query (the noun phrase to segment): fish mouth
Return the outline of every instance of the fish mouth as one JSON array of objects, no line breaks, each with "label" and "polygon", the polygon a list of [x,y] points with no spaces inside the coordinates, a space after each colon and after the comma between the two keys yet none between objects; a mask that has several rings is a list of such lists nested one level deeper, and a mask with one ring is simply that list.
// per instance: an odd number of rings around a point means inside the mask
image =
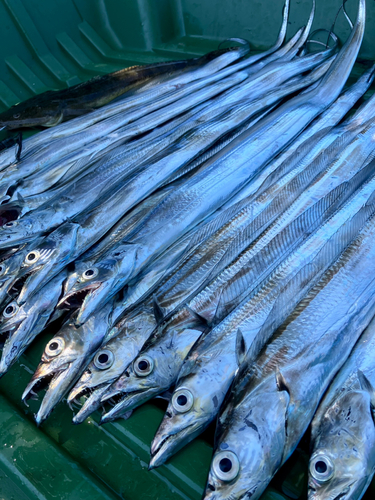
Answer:
[{"label": "fish mouth", "polygon": [[[86,388],[82,391],[78,397],[86,399],[77,414],[73,416],[72,424],[78,424],[82,423],[85,419],[95,411],[104,406],[101,402],[101,398],[102,396],[108,388],[110,384],[104,383],[94,388]],[[72,401],[76,401],[76,397],[75,399]]]},{"label": "fish mouth", "polygon": [[98,283],[96,284],[86,285],[85,287],[79,290],[71,292],[63,297],[58,303],[56,307],[59,309],[77,309],[82,307],[85,302],[87,297],[102,285]]},{"label": "fish mouth", "polygon": [[100,425],[109,422],[113,421],[120,417],[125,413],[137,407],[152,398],[155,394],[155,388],[149,388],[147,389],[140,389],[130,392],[120,392],[113,394],[106,395],[101,400],[102,403],[106,402],[113,406],[113,408],[107,412],[103,414],[100,421]]},{"label": "fish mouth", "polygon": [[[22,321],[19,322],[13,326],[9,327],[0,328],[0,348],[2,349],[7,341],[11,336],[18,328],[20,325]],[[0,368],[0,377],[2,373]]]},{"label": "fish mouth", "polygon": [[17,210],[17,208],[13,207],[12,208],[2,209],[0,207],[0,227],[7,223],[8,222],[14,221],[18,219],[22,211],[22,207]]},{"label": "fish mouth", "polygon": [[39,377],[33,377],[22,395],[22,400],[28,407],[27,401],[30,399],[39,400],[38,396],[41,391],[48,389],[48,388],[53,380],[57,379],[60,374],[68,368],[68,364],[60,369]]},{"label": "fish mouth", "polygon": [[10,285],[8,289],[8,294],[13,298],[17,297],[25,286],[28,279],[29,278],[39,270],[43,267],[42,266],[38,266],[32,269],[26,270],[21,274],[15,279],[13,281]]},{"label": "fish mouth", "polygon": [[[170,452],[174,453],[178,440],[178,445],[182,442],[186,435],[190,434],[190,429],[197,424],[193,423],[187,426],[174,434],[170,434],[165,437],[159,442],[154,440],[151,446],[151,459],[149,465],[149,470],[160,466],[171,456]],[[182,443],[180,447],[183,447]]]}]

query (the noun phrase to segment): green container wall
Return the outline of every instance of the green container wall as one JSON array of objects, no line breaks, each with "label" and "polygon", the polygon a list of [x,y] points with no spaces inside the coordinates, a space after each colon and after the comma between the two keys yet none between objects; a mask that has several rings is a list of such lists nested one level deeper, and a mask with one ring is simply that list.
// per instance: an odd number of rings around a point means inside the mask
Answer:
[{"label": "green container wall", "polygon": [[[248,39],[255,50],[268,47],[275,41],[280,25],[283,0],[0,0],[0,111],[16,103],[49,89],[65,88],[97,75],[111,72],[127,66],[195,56],[216,48],[222,39],[234,36]],[[149,446],[167,405],[162,402],[151,402],[138,409],[131,419],[98,427],[99,413],[78,427],[71,424],[72,413],[66,404],[61,404],[41,428],[36,427],[32,416],[40,404],[32,400],[29,409],[21,403],[21,395],[31,376],[52,333],[47,332],[40,336],[19,362],[0,382],[0,500],[56,499],[60,500],[101,499],[195,500],[201,498],[212,454],[213,426],[161,468],[148,472]],[[305,437],[302,445],[277,475],[264,495],[262,500],[306,499],[307,442]],[[292,0],[288,37],[307,21],[311,5],[311,0]],[[330,27],[341,2],[318,0],[314,27]],[[366,35],[360,56],[364,59],[375,59],[375,46],[372,42],[375,25],[375,4],[371,1],[368,6]],[[334,31],[344,40],[351,30],[341,15]],[[358,2],[351,0],[347,8],[351,18],[355,17]],[[373,486],[365,498],[373,498]]]}]

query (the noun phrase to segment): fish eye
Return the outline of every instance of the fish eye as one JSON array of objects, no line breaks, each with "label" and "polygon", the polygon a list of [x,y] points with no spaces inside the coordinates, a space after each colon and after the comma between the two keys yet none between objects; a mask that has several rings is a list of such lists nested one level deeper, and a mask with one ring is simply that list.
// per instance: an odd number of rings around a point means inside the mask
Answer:
[{"label": "fish eye", "polygon": [[3,273],[4,275],[5,267],[6,266],[1,265],[0,266],[0,277]]},{"label": "fish eye", "polygon": [[21,114],[19,113],[17,113],[13,115],[13,118],[16,119],[20,118]]},{"label": "fish eye", "polygon": [[86,280],[90,280],[94,278],[98,275],[99,271],[96,267],[92,267],[94,268],[90,268],[84,271],[82,275],[82,279]]},{"label": "fish eye", "polygon": [[112,351],[106,349],[102,350],[101,350],[95,355],[94,360],[94,364],[98,369],[103,370],[109,369],[113,364],[114,360],[114,356],[112,352]]},{"label": "fish eye", "polygon": [[189,411],[192,407],[194,402],[194,398],[192,394],[189,390],[185,389],[180,389],[173,394],[172,399],[172,405],[175,410],[179,413],[184,413]]},{"label": "fish eye", "polygon": [[10,318],[14,316],[18,311],[19,310],[19,306],[14,302],[13,302],[9,304],[8,305],[4,310],[2,315],[6,318]]},{"label": "fish eye", "polygon": [[146,355],[139,357],[134,363],[134,370],[136,374],[140,377],[148,376],[153,370],[154,366],[154,362],[152,358]]},{"label": "fish eye", "polygon": [[321,454],[319,454],[311,459],[309,468],[312,476],[316,481],[321,482],[325,482],[331,479],[334,473],[334,466],[330,458]]},{"label": "fish eye", "polygon": [[45,353],[50,357],[54,357],[60,354],[63,350],[65,346],[65,340],[60,337],[55,337],[48,343],[45,349]]},{"label": "fish eye", "polygon": [[6,222],[3,226],[9,228],[11,228],[17,225],[17,221],[8,221],[10,222]]},{"label": "fish eye", "polygon": [[236,478],[240,470],[240,466],[238,458],[236,454],[230,451],[224,451],[216,454],[213,460],[213,471],[217,478],[222,481],[227,482],[231,481]]},{"label": "fish eye", "polygon": [[34,251],[29,252],[26,256],[25,260],[26,264],[32,264],[38,261],[40,257],[40,253],[38,250],[34,250]]}]

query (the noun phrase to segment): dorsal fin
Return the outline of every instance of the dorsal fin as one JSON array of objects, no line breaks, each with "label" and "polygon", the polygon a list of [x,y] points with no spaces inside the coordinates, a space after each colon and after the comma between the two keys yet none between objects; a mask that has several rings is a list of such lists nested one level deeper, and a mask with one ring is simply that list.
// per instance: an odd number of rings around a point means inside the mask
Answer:
[{"label": "dorsal fin", "polygon": [[357,372],[358,379],[362,389],[368,392],[370,396],[371,405],[374,410],[375,406],[375,391],[373,386],[369,380],[362,371],[358,369]]},{"label": "dorsal fin", "polygon": [[285,391],[289,394],[290,392],[286,380],[279,369],[280,368],[277,368],[276,373],[276,384],[279,392],[280,391]]},{"label": "dorsal fin", "polygon": [[209,328],[209,325],[207,319],[200,315],[192,309],[187,305],[185,305],[186,308],[192,316],[196,319],[197,323],[197,325],[195,325],[195,329],[199,330],[200,329],[203,331]]},{"label": "dorsal fin", "polygon": [[157,324],[159,325],[163,320],[165,315],[164,313],[164,309],[161,307],[155,294],[153,296],[152,302],[153,300],[153,311],[155,318]]},{"label": "dorsal fin", "polygon": [[236,358],[237,364],[240,368],[245,359],[246,351],[246,346],[244,338],[242,333],[240,329],[237,330],[236,339]]}]

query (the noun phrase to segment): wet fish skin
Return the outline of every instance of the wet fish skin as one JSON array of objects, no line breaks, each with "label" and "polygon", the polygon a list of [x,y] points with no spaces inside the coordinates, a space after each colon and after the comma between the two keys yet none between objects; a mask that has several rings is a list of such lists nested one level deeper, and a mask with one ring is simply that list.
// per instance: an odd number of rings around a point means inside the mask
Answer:
[{"label": "wet fish skin", "polygon": [[[169,388],[175,380],[187,354],[198,339],[205,337],[201,333],[225,318],[248,295],[257,289],[278,264],[327,219],[337,207],[336,200],[340,200],[342,190],[340,186],[336,191],[329,192],[325,198],[310,209],[292,224],[293,228],[286,230],[275,237],[275,241],[271,241],[269,247],[265,247],[251,259],[245,260],[237,273],[233,273],[232,279],[229,278],[230,273],[223,271],[224,283],[215,284],[215,280],[207,287],[208,291],[204,290],[156,330],[145,344],[136,360],[109,390],[102,400],[107,400],[115,396],[122,395],[120,402],[101,418],[103,422],[112,420],[123,412],[134,408],[151,397]],[[154,368],[144,375],[137,370],[137,364],[144,363],[145,358]],[[211,394],[216,392],[212,390],[214,381],[210,380]],[[220,400],[219,396],[215,395],[216,401]],[[204,345],[204,340],[199,341]]]},{"label": "wet fish skin", "polygon": [[69,395],[68,402],[71,403],[78,397],[88,393],[89,396],[80,410],[73,418],[73,423],[78,424],[82,422],[93,412],[102,406],[101,399],[110,386],[124,371],[135,358],[139,352],[144,342],[154,327],[155,322],[153,317],[139,309],[127,313],[126,320],[122,322],[122,327],[115,327],[121,331],[116,332],[115,336],[111,339],[97,351],[95,357],[98,357],[102,352],[107,353],[108,349],[113,355],[113,364],[105,370],[97,368],[96,364],[92,361],[75,386]]},{"label": "wet fish skin", "polygon": [[[308,105],[301,106],[301,97],[293,98],[288,105],[281,106],[272,119],[266,118],[260,123],[255,126],[255,131],[251,132],[252,139],[256,138],[256,149],[262,152],[255,169],[261,165],[266,159],[273,155],[280,149],[281,145],[273,140],[271,142],[271,134],[265,134],[264,131],[274,129],[281,119],[282,127],[289,132],[284,137],[282,133],[283,148],[297,132],[308,123],[334,99],[336,98],[341,89],[343,84],[343,80],[338,78],[338,66],[336,60],[324,78],[322,83],[328,84],[327,88],[321,90],[321,84],[311,95],[311,91],[303,96],[302,103],[307,95],[311,103]],[[341,62],[342,57],[340,60],[342,66],[347,74],[352,62],[350,58],[345,59]],[[230,146],[238,149],[238,143],[243,141],[243,139],[249,139],[247,133],[245,133],[246,138],[241,136],[233,142],[237,143]],[[76,250],[76,257],[85,250],[80,248]],[[222,157],[225,158],[227,153],[225,148],[222,153]],[[288,111],[286,119],[280,118]],[[266,144],[260,139],[265,137]],[[238,178],[239,186],[242,178]],[[255,141],[251,141],[252,147]],[[249,173],[247,173],[247,180],[249,177]],[[42,279],[39,275],[38,280]],[[231,159],[236,160],[233,156]],[[332,82],[334,84],[331,89]]]},{"label": "wet fish skin", "polygon": [[[311,449],[308,499],[313,500],[341,497],[347,500],[359,500],[365,492],[374,475],[375,459],[375,435],[374,418],[371,410],[374,398],[374,369],[373,358],[375,346],[375,323],[373,319],[361,336],[349,358],[334,379],[320,403],[311,425]],[[319,461],[327,466],[327,477],[322,481],[315,474],[315,464]]]},{"label": "wet fish skin", "polygon": [[[57,315],[53,314],[55,308],[62,291],[62,284],[67,275],[67,271],[64,270],[47,284],[29,301],[24,305],[19,308],[15,301],[6,306],[0,321],[0,334],[2,341],[5,341],[2,351],[0,363],[0,376],[3,376],[17,360],[34,339],[45,327],[52,319],[57,319],[64,311],[59,311]],[[10,306],[14,312],[10,316],[7,312]]]},{"label": "wet fish skin", "polygon": [[[182,413],[176,411],[170,403],[166,415],[152,444],[152,454],[151,467],[159,466],[176,451],[204,429],[215,417],[234,376],[237,366],[233,348],[239,329],[247,347],[258,338],[270,335],[279,324],[278,315],[283,315],[295,300],[297,293],[301,299],[308,289],[305,283],[313,284],[327,267],[332,256],[328,258],[328,263],[317,254],[314,264],[302,266],[290,283],[294,293],[286,291],[290,285],[280,290],[279,299],[272,293],[272,282],[276,283],[288,265],[298,264],[300,256],[306,257],[314,246],[314,240],[318,242],[320,237],[333,221],[339,222],[340,215],[345,213],[353,203],[357,204],[358,214],[361,219],[361,193],[365,192],[361,190],[356,196],[283,262],[265,282],[247,297],[243,293],[244,301],[231,313],[215,329],[192,350],[181,369],[175,391],[175,395],[181,390],[188,390],[193,395],[195,403],[192,410]],[[273,300],[282,301],[282,305],[272,307],[265,323],[263,313]],[[264,247],[265,256],[260,252],[253,260],[267,261],[268,247]],[[303,289],[297,291],[292,282],[296,278],[304,282]],[[258,266],[250,261],[248,268],[257,276]],[[254,281],[253,274],[243,283],[242,288]],[[340,233],[345,234],[345,225],[333,238],[340,240]],[[231,302],[232,292],[223,302],[229,306]],[[372,208],[365,208],[364,217],[370,216]],[[229,324],[236,315],[241,323]],[[207,386],[211,387],[208,395],[201,391]],[[243,292],[237,290],[236,281],[232,280],[237,295]],[[267,293],[267,299],[260,299],[263,295],[262,289]],[[329,254],[330,244],[323,243]],[[305,282],[303,276],[306,271],[309,275]],[[253,307],[247,308],[246,303],[253,303]],[[371,185],[364,187],[371,193]],[[221,308],[217,306],[213,309],[220,312]],[[346,234],[345,238],[350,238],[352,234]],[[285,239],[280,232],[281,242]],[[356,231],[356,223],[351,227]],[[238,284],[243,282],[238,278]],[[127,384],[124,380],[124,390]],[[224,286],[223,296],[226,291]]]},{"label": "wet fish skin", "polygon": [[[96,196],[104,196],[106,192],[100,194],[105,185],[108,191],[114,183],[119,182],[126,176],[126,170],[124,171],[124,165],[116,163],[101,171],[99,167],[98,177],[96,176],[97,172],[95,171],[85,176],[74,186],[74,190],[68,187],[65,193],[58,196],[54,202],[50,201],[46,206],[42,206],[34,212],[30,213],[19,221],[11,228],[4,226],[0,227],[0,248],[8,246],[13,242],[23,242],[35,236],[37,232],[42,233],[62,223],[70,217],[73,217],[83,209],[87,207],[94,202]],[[240,74],[229,78],[227,81],[220,82],[215,86],[204,91],[208,97],[214,95],[219,92],[219,88],[222,90],[243,80],[247,75]],[[84,197],[80,196],[82,192],[86,193]],[[79,193],[73,197],[75,191]],[[191,98],[195,99],[196,95]],[[109,174],[107,178],[107,171]]]},{"label": "wet fish skin", "polygon": [[[333,377],[350,353],[361,332],[369,323],[375,312],[375,275],[368,273],[368,266],[375,254],[374,239],[375,220],[373,216],[350,246],[300,304],[285,324],[276,333],[274,337],[261,351],[257,358],[249,357],[239,375],[233,392],[219,420],[217,454],[220,459],[221,450],[228,449],[235,453],[239,461],[240,471],[237,478],[231,483],[221,480],[211,468],[205,499],[242,498],[250,493],[258,500],[271,478],[292,453],[309,425],[320,399]],[[240,446],[238,438],[240,432],[242,442],[246,439],[247,447]],[[344,471],[340,476],[340,482],[345,485],[346,480]],[[328,498],[328,496],[315,496],[313,492],[311,498]],[[267,422],[262,418],[267,407]]]},{"label": "wet fish skin", "polygon": [[[232,62],[232,60],[226,61],[224,53],[224,62],[219,56],[219,65],[215,60],[199,69],[188,73],[178,77],[174,78],[162,85],[157,85],[153,88],[141,93],[126,99],[127,102],[115,103],[106,106],[99,110],[90,113],[89,117],[81,117],[71,120],[69,124],[62,124],[54,128],[50,128],[41,132],[36,136],[31,137],[24,141],[24,145],[23,150],[28,154],[36,150],[39,145],[47,142],[52,139],[66,136],[74,132],[78,132],[90,125],[119,112],[155,99],[159,95],[167,92],[177,86],[188,83],[197,79],[206,77],[212,72]],[[288,20],[290,1],[286,0],[284,6],[282,24],[275,44],[268,50],[263,53],[257,54],[250,56],[249,60],[245,63],[245,67],[271,54],[281,47],[286,33]],[[0,167],[3,168],[9,164],[14,160],[14,156],[13,151],[7,151],[0,154]],[[304,35],[299,42],[301,46],[308,35],[308,30],[306,26]],[[282,57],[283,52],[275,57]]]},{"label": "wet fish skin", "polygon": [[35,418],[38,427],[44,421],[74,383],[90,361],[94,353],[101,344],[108,329],[108,325],[111,321],[112,303],[108,304],[82,326],[77,329],[74,325],[74,315],[67,321],[56,335],[48,343],[37,368],[22,396],[24,403],[31,397],[31,393],[39,390],[38,383],[42,382],[45,377],[52,377]]},{"label": "wet fish skin", "polygon": [[162,75],[168,74],[172,76],[176,71],[190,69],[205,64],[227,52],[238,51],[238,48],[221,49],[210,52],[202,57],[176,61],[163,62],[146,65],[133,66],[104,75],[94,77],[88,81],[73,86],[69,88],[56,91],[48,91],[15,105],[0,114],[0,126],[4,126],[9,130],[13,129],[43,126],[48,127],[54,127],[63,121],[89,112],[108,103],[128,91]]}]

